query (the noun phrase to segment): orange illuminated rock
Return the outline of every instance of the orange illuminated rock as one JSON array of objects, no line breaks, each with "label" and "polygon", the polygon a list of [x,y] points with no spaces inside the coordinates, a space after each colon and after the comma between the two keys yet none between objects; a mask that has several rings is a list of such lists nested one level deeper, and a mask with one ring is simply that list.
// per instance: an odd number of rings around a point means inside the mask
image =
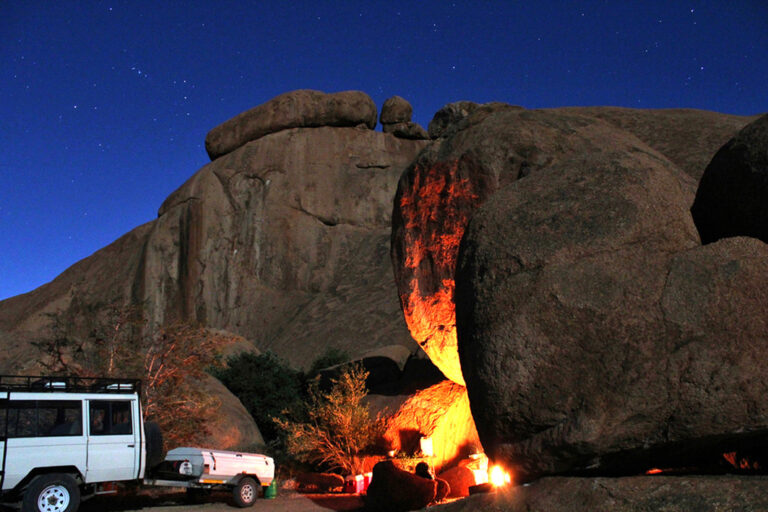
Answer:
[{"label": "orange illuminated rock", "polygon": [[479,105],[464,102],[450,105],[437,113],[429,129],[437,139],[423,151],[401,177],[394,203],[391,250],[394,272],[403,311],[411,334],[445,376],[457,383],[465,384],[458,358],[453,297],[457,251],[465,228],[474,211],[500,187],[585,153],[598,154],[608,148],[627,151],[636,146],[646,147],[638,137],[678,165],[675,178],[680,182],[689,203],[693,201],[696,173],[690,170],[701,160],[701,153],[710,154],[750,119],[689,110],[655,111],[609,108],[575,108],[531,111],[499,103]]},{"label": "orange illuminated rock", "polygon": [[429,462],[435,470],[445,467],[474,451],[480,445],[475,425],[471,415],[466,388],[447,380],[416,393],[400,406],[396,413],[390,418],[385,436],[392,449],[411,454],[418,449],[420,439],[425,436],[432,439],[433,455]]}]

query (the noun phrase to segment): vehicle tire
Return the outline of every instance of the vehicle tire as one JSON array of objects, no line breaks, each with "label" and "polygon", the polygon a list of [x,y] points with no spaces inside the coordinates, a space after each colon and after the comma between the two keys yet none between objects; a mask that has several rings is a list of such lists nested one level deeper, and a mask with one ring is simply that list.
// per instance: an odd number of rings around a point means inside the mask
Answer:
[{"label": "vehicle tire", "polygon": [[144,422],[144,428],[147,458],[146,465],[147,473],[156,466],[163,462],[165,454],[163,447],[163,441],[161,429],[157,423],[151,422]]},{"label": "vehicle tire", "polygon": [[77,512],[80,502],[80,491],[77,483],[73,477],[68,474],[53,473],[36,476],[30,483],[23,495],[21,512]]},{"label": "vehicle tire", "polygon": [[252,506],[257,500],[259,492],[259,485],[252,477],[244,477],[236,484],[233,490],[233,495],[236,506],[243,508]]}]

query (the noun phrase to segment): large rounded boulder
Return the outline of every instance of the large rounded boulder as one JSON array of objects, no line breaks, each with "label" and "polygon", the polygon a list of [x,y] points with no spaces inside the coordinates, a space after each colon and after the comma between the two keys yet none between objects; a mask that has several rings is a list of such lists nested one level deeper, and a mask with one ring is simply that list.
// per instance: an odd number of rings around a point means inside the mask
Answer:
[{"label": "large rounded boulder", "polygon": [[721,454],[748,431],[768,433],[768,403],[759,398],[768,394],[768,385],[762,377],[768,369],[768,333],[764,312],[768,306],[768,246],[755,239],[734,239],[701,248],[675,167],[651,153],[639,151],[578,156],[500,190],[475,212],[462,242],[456,274],[456,303],[459,357],[480,439],[490,457],[512,469],[520,482],[543,475],[584,470],[612,473],[634,472],[684,464],[708,454]]},{"label": "large rounded boulder", "polygon": [[691,211],[703,243],[710,243],[726,237],[739,236],[750,236],[768,242],[768,115],[764,115],[744,128],[718,151],[704,172]]},{"label": "large rounded boulder", "polygon": [[363,125],[370,129],[375,128],[377,117],[377,108],[372,99],[362,91],[346,91],[329,94],[313,90],[297,90],[282,94],[260,105],[242,113],[212,129],[206,136],[205,147],[211,160],[231,152],[249,142],[269,134],[292,128],[329,126],[342,127],[351,127]]},{"label": "large rounded boulder", "polygon": [[[508,105],[496,103],[471,107],[461,104],[448,105],[433,121],[441,126],[441,137],[425,149],[401,177],[394,203],[392,222],[391,254],[401,305],[411,334],[445,376],[459,384],[464,383],[457,353],[454,304],[454,275],[459,244],[465,228],[474,211],[500,188],[526,177],[548,172],[548,168],[581,154],[603,155],[609,152],[647,155],[649,163],[667,166],[676,190],[680,190],[679,182],[684,184],[685,205],[693,193],[692,179],[633,135],[599,119],[571,112],[531,111]],[[665,216],[664,204],[655,206],[659,216]]]}]

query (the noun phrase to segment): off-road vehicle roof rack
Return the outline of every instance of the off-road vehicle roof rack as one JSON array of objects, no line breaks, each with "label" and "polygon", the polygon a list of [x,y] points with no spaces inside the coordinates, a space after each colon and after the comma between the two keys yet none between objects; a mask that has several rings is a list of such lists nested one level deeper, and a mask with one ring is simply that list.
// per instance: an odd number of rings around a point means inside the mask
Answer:
[{"label": "off-road vehicle roof rack", "polygon": [[0,391],[52,392],[89,393],[140,393],[141,383],[140,379],[129,379],[105,377],[52,376],[30,376],[0,375]]}]

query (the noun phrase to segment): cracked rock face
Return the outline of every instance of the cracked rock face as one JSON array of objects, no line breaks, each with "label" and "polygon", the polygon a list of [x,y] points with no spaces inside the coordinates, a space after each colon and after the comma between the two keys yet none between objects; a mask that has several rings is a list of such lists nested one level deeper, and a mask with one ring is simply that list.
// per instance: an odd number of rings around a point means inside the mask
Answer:
[{"label": "cracked rock face", "polygon": [[702,248],[687,208],[688,202],[672,164],[641,151],[610,153],[580,155],[504,187],[475,211],[462,241],[456,273],[456,307],[459,355],[479,436],[490,457],[510,467],[520,482],[551,474],[590,469],[599,473],[637,473],[656,467],[695,465],[704,456],[721,457],[749,431],[768,434],[768,381],[768,327],[764,313],[768,307],[768,246],[756,239],[728,239]]},{"label": "cracked rock face", "polygon": [[[398,344],[413,346],[402,321],[386,261],[392,197],[398,174],[423,146],[417,142],[399,140],[366,129],[321,127],[286,130],[258,139],[206,166],[164,202],[155,228],[148,238],[147,268],[141,280],[146,284],[143,295],[158,314],[179,308],[182,316],[242,334],[256,343],[261,350],[270,349],[298,366],[309,364],[328,346],[346,350],[353,356],[380,346]],[[150,286],[158,281],[169,283],[164,292]]]}]

